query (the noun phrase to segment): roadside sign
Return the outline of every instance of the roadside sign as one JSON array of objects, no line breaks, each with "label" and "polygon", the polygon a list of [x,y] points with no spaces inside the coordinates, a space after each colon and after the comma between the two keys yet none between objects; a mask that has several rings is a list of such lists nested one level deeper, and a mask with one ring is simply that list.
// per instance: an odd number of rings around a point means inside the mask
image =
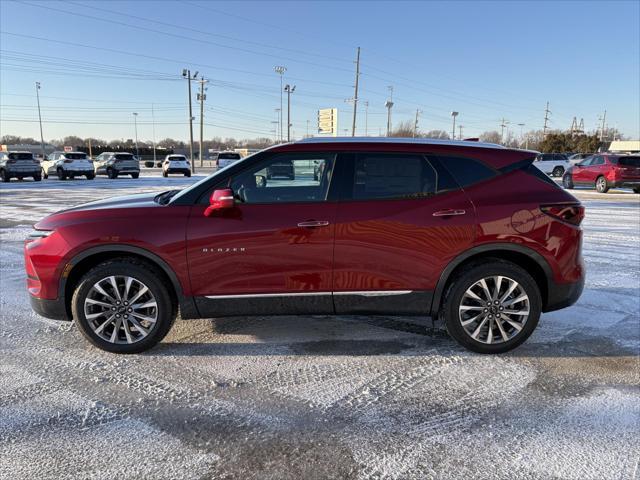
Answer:
[{"label": "roadside sign", "polygon": [[337,136],[338,128],[338,108],[327,108],[318,110],[318,133],[323,134],[328,134],[333,136]]},{"label": "roadside sign", "polygon": [[64,152],[71,152],[73,151],[73,147],[71,146],[64,146]]}]

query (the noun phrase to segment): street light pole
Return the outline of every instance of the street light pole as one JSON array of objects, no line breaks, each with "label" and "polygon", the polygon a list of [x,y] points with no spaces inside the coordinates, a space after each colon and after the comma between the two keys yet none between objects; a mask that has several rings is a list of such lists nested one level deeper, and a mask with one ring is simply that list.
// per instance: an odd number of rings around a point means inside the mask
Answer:
[{"label": "street light pole", "polygon": [[43,161],[45,158],[45,152],[43,136],[42,123],[40,106],[39,97],[39,90],[41,86],[40,82],[35,82],[37,99],[38,110],[39,118],[39,122],[41,138],[41,145],[42,155]]},{"label": "street light pole", "polygon": [[199,147],[200,167],[203,167],[203,156],[204,152],[203,143],[203,138],[204,108],[204,102],[206,99],[206,97],[204,85],[209,82],[203,78],[199,81],[200,85],[200,92],[198,96],[198,100],[200,101],[200,140]]},{"label": "street light pole", "polygon": [[283,76],[287,69],[285,66],[275,66],[274,71],[280,75],[280,114],[279,118],[280,134],[280,142],[284,141],[283,140],[283,124],[282,120],[283,102]]},{"label": "street light pole", "polygon": [[295,90],[296,86],[294,85],[292,86],[288,84],[284,87],[284,91],[288,92],[287,93],[287,124],[288,122],[287,129],[287,142],[291,141],[290,135],[291,123],[290,117],[291,113],[291,95]]},{"label": "street light pole", "polygon": [[189,112],[189,122],[190,140],[189,144],[190,158],[192,170],[192,173],[196,173],[195,163],[193,157],[193,119],[192,106],[191,85],[191,81],[197,77],[198,72],[196,71],[192,78],[190,69],[183,69],[182,76],[187,80],[188,84],[188,90]]},{"label": "street light pole", "polygon": [[390,99],[385,102],[385,106],[388,110],[387,117],[387,137],[391,136],[391,110],[394,104],[392,100],[393,92],[393,86],[388,86],[388,90],[390,91]]},{"label": "street light pole", "polygon": [[455,128],[456,118],[459,114],[460,113],[456,111],[452,111],[451,114],[451,115],[453,119],[452,136],[452,140],[455,140]]},{"label": "street light pole", "polygon": [[138,114],[137,112],[133,112],[134,120],[135,136],[135,140],[136,156],[139,162],[140,159],[139,156],[138,142],[137,127],[137,118]]},{"label": "street light pole", "polygon": [[154,104],[152,102],[152,130],[153,150],[153,158],[154,166],[156,166],[156,148],[155,127],[155,123],[154,108]]}]

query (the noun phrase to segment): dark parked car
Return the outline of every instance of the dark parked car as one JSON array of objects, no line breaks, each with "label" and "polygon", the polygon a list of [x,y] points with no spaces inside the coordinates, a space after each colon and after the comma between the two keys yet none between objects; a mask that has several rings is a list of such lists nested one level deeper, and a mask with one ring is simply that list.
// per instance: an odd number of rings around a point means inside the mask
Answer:
[{"label": "dark parked car", "polygon": [[[141,352],[155,345],[167,334],[178,314],[184,319],[234,315],[349,314],[428,315],[443,319],[450,335],[467,348],[484,354],[509,351],[524,342],[534,330],[542,313],[566,307],[578,300],[584,285],[584,267],[581,253],[583,208],[579,201],[533,166],[533,153],[491,144],[367,137],[363,138],[310,139],[273,147],[244,159],[186,189],[97,201],[54,214],[38,222],[25,244],[27,284],[33,308],[44,317],[74,320],[89,342],[105,350],[123,353]],[[326,165],[316,182],[305,176],[285,181],[265,179],[264,172],[287,165],[285,172],[307,168],[315,161]]]},{"label": "dark parked car", "polygon": [[564,188],[571,189],[575,186],[591,186],[601,193],[605,193],[611,188],[632,188],[635,193],[640,193],[640,155],[595,154],[570,168],[563,177]]},{"label": "dark parked car", "polygon": [[274,163],[267,167],[266,171],[266,175],[267,179],[278,178],[287,178],[291,180],[295,180],[295,170],[293,162],[289,161],[283,161]]}]

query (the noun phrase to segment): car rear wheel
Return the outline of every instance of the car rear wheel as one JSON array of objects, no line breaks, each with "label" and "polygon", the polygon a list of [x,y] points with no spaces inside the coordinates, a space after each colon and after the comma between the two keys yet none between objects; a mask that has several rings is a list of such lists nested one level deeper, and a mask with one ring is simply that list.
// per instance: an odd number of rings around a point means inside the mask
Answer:
[{"label": "car rear wheel", "polygon": [[640,187],[636,188],[633,188],[633,192],[637,194],[640,193]]},{"label": "car rear wheel", "polygon": [[131,176],[134,180],[135,179],[139,178],[139,173],[132,173]]},{"label": "car rear wheel", "polygon": [[0,179],[4,182],[8,182],[10,181],[10,177],[6,172],[5,170],[0,170]]},{"label": "car rear wheel", "polygon": [[57,170],[57,175],[60,181],[61,180],[66,180],[67,177],[63,169],[59,168]]},{"label": "car rear wheel", "polygon": [[534,280],[524,269],[513,263],[496,258],[470,264],[465,270],[452,281],[447,290],[443,306],[446,328],[450,335],[467,349],[480,353],[501,353],[509,351],[526,341],[537,325],[541,313],[542,303],[540,291]]},{"label": "car rear wheel", "polygon": [[571,175],[567,173],[563,177],[563,187],[566,189],[573,189],[574,187],[573,181]]},{"label": "car rear wheel", "polygon": [[552,172],[552,176],[560,177],[564,174],[564,170],[565,171],[563,167],[557,166],[559,167],[555,167]]},{"label": "car rear wheel", "polygon": [[86,177],[88,180],[92,180],[95,179],[95,173],[90,173],[86,175]]},{"label": "car rear wheel", "polygon": [[600,193],[606,193],[608,192],[609,188],[606,178],[603,176],[599,176],[595,182],[595,186],[596,190]]},{"label": "car rear wheel", "polygon": [[162,174],[163,176],[163,177],[167,178],[168,177],[168,173],[165,171],[164,170]]},{"label": "car rear wheel", "polygon": [[184,174],[186,177],[191,177],[191,172],[188,172]]},{"label": "car rear wheel", "polygon": [[111,168],[108,168],[107,171],[107,175],[109,179],[116,179],[118,176],[118,172],[115,170]]},{"label": "car rear wheel", "polygon": [[83,335],[94,345],[103,350],[116,353],[139,353],[153,347],[163,339],[169,331],[175,320],[177,312],[170,295],[161,278],[161,273],[149,265],[132,259],[123,258],[105,262],[95,267],[82,277],[73,295],[72,302],[72,310],[74,321]]},{"label": "car rear wheel", "polygon": [[42,178],[41,174],[38,174],[33,176],[34,181],[38,182],[42,180]]}]

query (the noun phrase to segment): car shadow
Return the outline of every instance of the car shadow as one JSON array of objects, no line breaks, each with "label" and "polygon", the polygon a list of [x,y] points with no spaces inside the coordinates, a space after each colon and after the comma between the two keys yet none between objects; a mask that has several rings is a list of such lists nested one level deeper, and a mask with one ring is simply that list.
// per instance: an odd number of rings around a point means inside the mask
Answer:
[{"label": "car shadow", "polygon": [[[331,316],[321,317],[287,316],[283,317],[228,317],[203,321],[207,324],[197,334],[185,336],[178,341],[170,340],[164,342],[145,354],[153,356],[194,356],[198,357],[243,356],[363,356],[396,355],[414,357],[424,355],[459,356],[477,355],[459,346],[440,325],[432,326],[429,318],[417,324],[414,318],[381,316]],[[573,324],[562,334],[555,327],[553,339],[537,338],[533,337],[517,348],[501,356],[515,358],[534,358],[555,357],[578,358],[621,357],[637,358],[637,348],[622,345],[604,331],[601,335],[576,332]],[[247,336],[251,337],[251,342],[233,341]]]}]

